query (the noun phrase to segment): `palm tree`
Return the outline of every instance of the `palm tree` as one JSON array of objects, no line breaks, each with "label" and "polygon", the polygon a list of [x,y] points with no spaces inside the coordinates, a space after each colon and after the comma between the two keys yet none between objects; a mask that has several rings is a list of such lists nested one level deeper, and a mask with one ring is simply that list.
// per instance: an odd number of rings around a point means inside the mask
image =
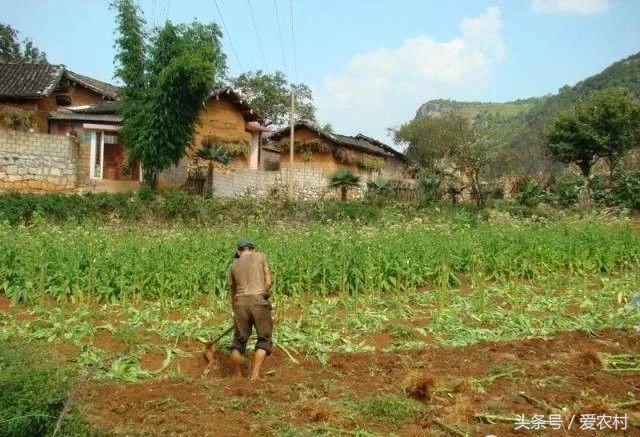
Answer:
[{"label": "palm tree", "polygon": [[202,195],[206,195],[208,191],[213,194],[213,183],[214,161],[225,165],[229,163],[230,159],[226,152],[222,148],[215,146],[208,142],[196,151],[197,157],[208,161],[208,173],[206,186]]},{"label": "palm tree", "polygon": [[347,200],[347,192],[348,188],[353,187],[359,187],[360,177],[356,175],[349,170],[345,169],[337,170],[330,178],[329,186],[338,188],[339,187],[341,191],[341,199],[343,202]]}]

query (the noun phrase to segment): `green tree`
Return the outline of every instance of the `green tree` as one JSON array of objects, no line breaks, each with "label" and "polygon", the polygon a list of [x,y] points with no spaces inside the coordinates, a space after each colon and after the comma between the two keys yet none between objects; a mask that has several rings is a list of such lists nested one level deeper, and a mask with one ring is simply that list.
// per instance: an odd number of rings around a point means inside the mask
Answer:
[{"label": "green tree", "polygon": [[435,180],[446,179],[450,181],[447,188],[453,199],[461,192],[465,185],[470,182],[472,194],[480,208],[484,205],[483,181],[488,176],[488,172],[504,147],[506,132],[500,125],[484,119],[473,123],[459,115],[449,114],[443,117],[420,117],[404,124],[393,132],[395,142],[407,144],[406,156],[421,169],[422,177],[437,176]]},{"label": "green tree", "polygon": [[455,145],[449,152],[450,160],[454,162],[458,170],[469,177],[471,185],[471,191],[478,207],[484,207],[485,203],[485,196],[483,188],[483,180],[486,179],[487,172],[500,155],[501,146],[500,139],[500,131],[496,126],[488,123],[484,123],[466,127],[464,132],[460,137],[460,142]]},{"label": "green tree", "polygon": [[46,54],[35,47],[30,39],[26,38],[20,43],[17,35],[20,33],[7,24],[0,23],[0,63],[47,63]]},{"label": "green tree", "polygon": [[640,105],[625,88],[611,88],[610,89],[594,92],[585,104],[591,107],[593,123],[594,123],[604,150],[602,156],[608,162],[610,181],[612,183],[614,173],[625,154],[634,147],[638,146],[640,142],[639,128],[640,124]]},{"label": "green tree", "polygon": [[220,146],[216,145],[209,141],[203,141],[202,147],[197,150],[196,155],[198,158],[208,161],[208,166],[207,183],[203,195],[213,194],[213,185],[214,163],[229,164],[230,158],[226,152]]},{"label": "green tree", "polygon": [[145,31],[145,23],[133,0],[117,0],[114,4],[117,11],[116,74],[122,81],[120,113],[123,117],[122,137],[129,152],[129,160],[142,162],[144,182],[155,188],[159,173],[181,159],[192,140],[202,105],[213,88],[220,84],[226,72],[226,58],[222,50],[221,41],[222,35],[217,25],[194,22],[188,25],[166,22],[163,26],[152,29],[149,36]]},{"label": "green tree", "polygon": [[293,86],[295,93],[295,121],[315,122],[316,118],[315,114],[316,109],[313,103],[312,90],[306,85],[289,83],[284,73],[277,71],[271,74],[258,71],[244,73],[232,80],[232,86],[246,96],[250,104],[263,118],[266,126],[283,127],[289,123],[291,99],[291,90]]},{"label": "green tree", "polygon": [[319,128],[323,131],[330,134],[334,133],[333,125],[331,123],[327,122],[326,122]]},{"label": "green tree", "polygon": [[599,158],[605,158],[608,162],[611,177],[624,154],[638,143],[638,123],[640,123],[640,107],[626,89],[616,88],[593,92],[586,100],[576,103],[569,111],[559,113],[553,121],[546,134],[550,151],[558,160],[564,163],[573,163],[577,165],[586,181],[588,188],[588,181],[593,166]]},{"label": "green tree", "polygon": [[360,182],[360,177],[356,175],[350,171],[346,169],[340,169],[335,172],[330,178],[329,185],[330,187],[339,188],[341,193],[341,199],[344,203],[347,199],[347,195],[348,189],[354,187],[358,187]]},{"label": "green tree", "polygon": [[471,137],[470,123],[464,118],[454,115],[448,115],[444,117],[422,117],[416,118],[404,124],[393,132],[394,141],[398,144],[406,144],[406,156],[422,170],[432,170],[436,169],[438,162],[446,157],[457,147],[461,144],[469,141]]}]

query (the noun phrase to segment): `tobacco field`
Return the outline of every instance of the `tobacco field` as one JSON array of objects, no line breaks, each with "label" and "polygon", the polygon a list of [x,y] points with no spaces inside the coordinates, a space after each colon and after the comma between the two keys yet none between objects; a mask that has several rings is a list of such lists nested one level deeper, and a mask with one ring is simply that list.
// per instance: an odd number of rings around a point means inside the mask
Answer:
[{"label": "tobacco field", "polygon": [[[640,234],[633,220],[602,216],[520,219],[504,216],[454,220],[433,214],[402,220],[384,220],[374,223],[342,222],[300,225],[248,223],[242,225],[199,226],[192,223],[146,224],[51,223],[37,220],[27,225],[0,224],[0,342],[28,350],[65,374],[67,385],[59,403],[74,395],[66,432],[91,435],[481,435],[541,434],[545,430],[515,430],[518,416],[559,415],[565,431],[570,418],[588,413],[625,415],[627,430],[640,432],[640,309],[632,303],[640,287]],[[228,336],[219,343],[215,366],[206,366],[201,345],[223,332],[232,321],[226,279],[237,239],[251,238],[269,258],[274,276],[275,351],[265,364],[266,381],[259,386],[229,378]],[[50,412],[35,417],[7,408],[0,416],[0,435],[38,429],[51,433]],[[575,435],[594,435],[576,424]]]}]

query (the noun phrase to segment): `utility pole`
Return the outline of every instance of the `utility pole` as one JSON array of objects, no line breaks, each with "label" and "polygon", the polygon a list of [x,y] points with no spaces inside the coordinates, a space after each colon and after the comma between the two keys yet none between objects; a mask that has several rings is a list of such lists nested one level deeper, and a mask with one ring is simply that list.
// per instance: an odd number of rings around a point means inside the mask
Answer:
[{"label": "utility pole", "polygon": [[291,101],[290,124],[290,155],[288,173],[288,196],[291,201],[294,197],[293,184],[293,176],[294,154],[294,132],[295,116],[294,118],[295,110],[295,89],[292,85],[291,92]]}]

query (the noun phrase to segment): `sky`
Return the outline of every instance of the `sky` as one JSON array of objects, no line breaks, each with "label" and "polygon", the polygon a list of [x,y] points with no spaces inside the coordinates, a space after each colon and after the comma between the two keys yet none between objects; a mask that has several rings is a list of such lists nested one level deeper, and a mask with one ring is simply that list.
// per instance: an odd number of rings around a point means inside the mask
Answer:
[{"label": "sky", "polygon": [[[224,45],[231,77],[248,70],[283,71],[292,81],[305,83],[313,89],[319,123],[330,122],[336,132],[346,134],[363,133],[389,143],[388,128],[395,128],[414,117],[419,106],[429,100],[439,98],[480,101],[506,101],[554,93],[565,84],[571,85],[640,50],[640,0],[234,0],[138,0],[148,25],[159,25],[168,19],[177,22],[223,22]],[[0,22],[8,23],[46,52],[50,63],[64,64],[74,71],[114,83],[114,11],[109,8],[110,0],[0,0]]]}]

